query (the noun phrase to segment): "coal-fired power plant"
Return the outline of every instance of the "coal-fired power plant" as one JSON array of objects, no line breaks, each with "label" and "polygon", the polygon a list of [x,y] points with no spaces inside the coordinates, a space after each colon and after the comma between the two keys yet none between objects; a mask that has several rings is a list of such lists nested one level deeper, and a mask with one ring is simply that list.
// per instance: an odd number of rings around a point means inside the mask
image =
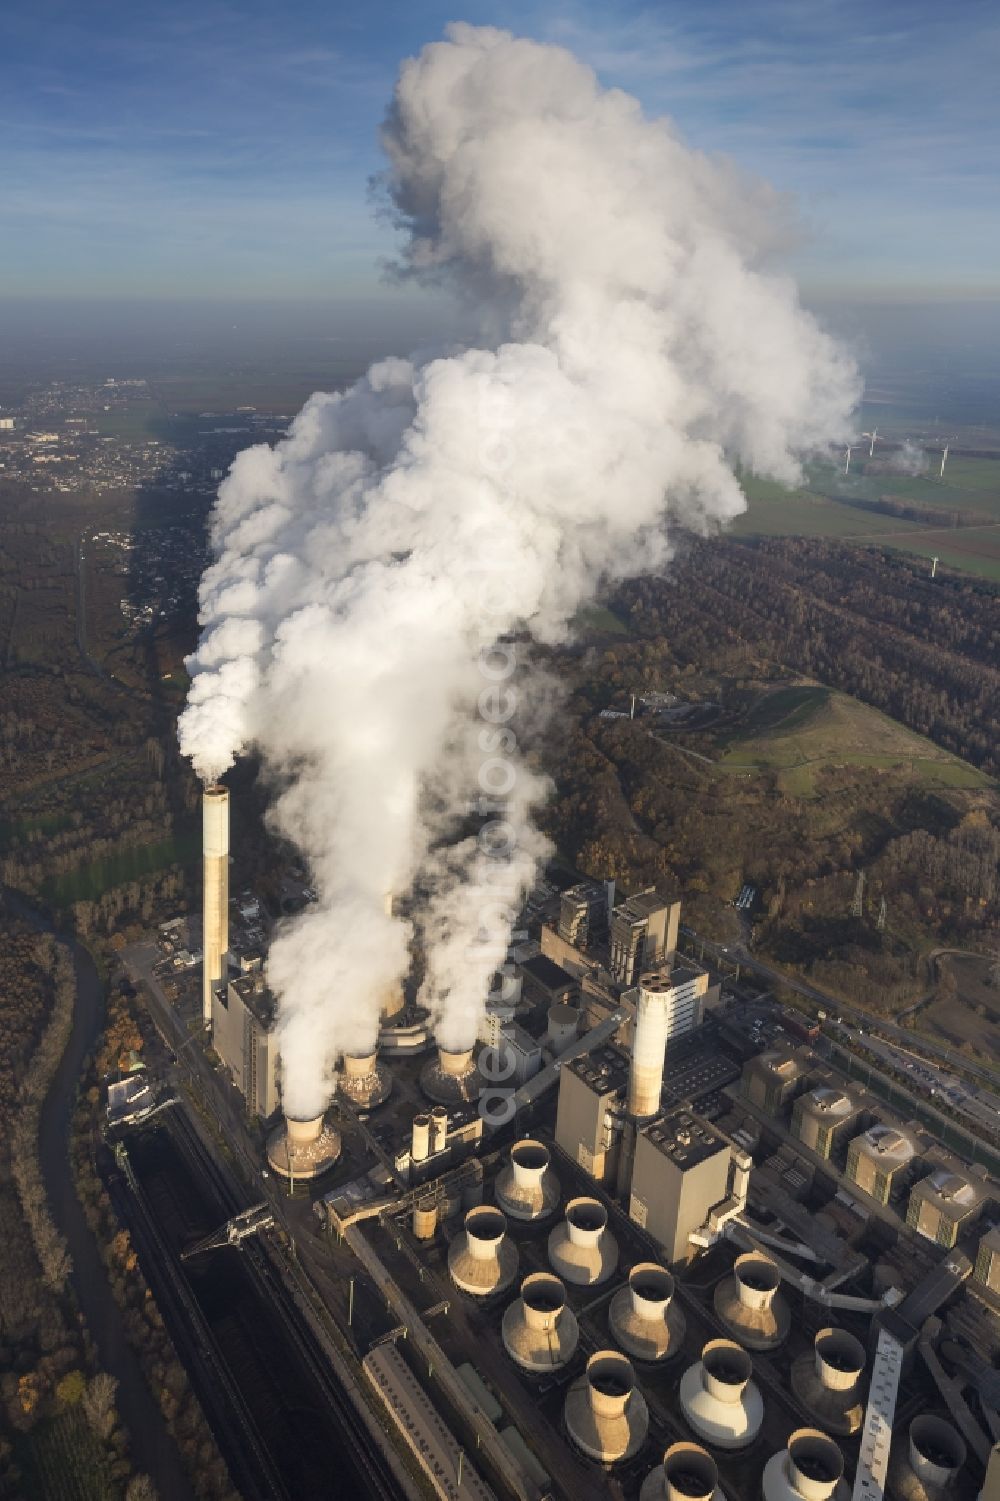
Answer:
[{"label": "coal-fired power plant", "polygon": [[217,784],[204,788],[202,799],[203,811],[203,973],[202,1016],[206,1028],[212,1025],[212,991],[223,980],[229,943],[229,790],[223,786]]}]

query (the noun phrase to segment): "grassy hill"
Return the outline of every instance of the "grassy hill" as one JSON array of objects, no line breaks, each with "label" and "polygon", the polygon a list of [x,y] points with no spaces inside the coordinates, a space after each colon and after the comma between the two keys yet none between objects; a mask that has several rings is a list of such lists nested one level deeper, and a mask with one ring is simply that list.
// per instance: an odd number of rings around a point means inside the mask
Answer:
[{"label": "grassy hill", "polygon": [[852,766],[885,770],[896,766],[923,785],[971,788],[989,785],[984,774],[879,712],[846,695],[815,684],[804,683],[762,691],[737,718],[720,729],[714,737],[716,766],[734,774],[758,771],[778,772],[781,789],[800,798],[815,795],[815,775],[822,768]]}]

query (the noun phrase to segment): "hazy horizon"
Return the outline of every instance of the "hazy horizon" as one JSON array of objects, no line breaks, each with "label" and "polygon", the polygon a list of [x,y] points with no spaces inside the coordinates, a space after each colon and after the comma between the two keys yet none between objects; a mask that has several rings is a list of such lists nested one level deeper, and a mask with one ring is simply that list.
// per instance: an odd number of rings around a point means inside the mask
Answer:
[{"label": "hazy horizon", "polygon": [[[78,376],[183,375],[197,373],[267,373],[322,385],[341,385],[359,375],[374,358],[476,338],[475,319],[456,304],[411,287],[389,284],[369,299],[121,298],[0,298],[0,404],[18,384]],[[803,301],[850,347],[866,375],[866,411],[871,402],[915,419],[973,426],[996,423],[1000,389],[1000,299],[925,299],[920,301],[804,296]]]}]

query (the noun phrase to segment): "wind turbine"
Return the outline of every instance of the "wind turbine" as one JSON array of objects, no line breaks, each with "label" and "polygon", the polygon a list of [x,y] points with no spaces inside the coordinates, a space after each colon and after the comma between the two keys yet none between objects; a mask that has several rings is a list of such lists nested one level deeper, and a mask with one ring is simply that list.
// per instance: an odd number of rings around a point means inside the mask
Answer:
[{"label": "wind turbine", "polygon": [[932,568],[930,577],[933,579],[936,575],[936,571],[939,559],[936,555],[932,559]]},{"label": "wind turbine", "polygon": [[939,474],[939,478],[943,478],[946,463],[949,453],[949,445],[946,444],[943,450]]},{"label": "wind turbine", "polygon": [[878,436],[877,427],[872,429],[872,433],[863,433],[862,436],[870,438],[870,450],[869,457],[873,458],[875,445]]},{"label": "wind turbine", "polygon": [[848,475],[851,456],[854,451],[862,445],[859,444],[857,445],[849,445],[846,449],[846,457],[845,461],[844,474]]}]

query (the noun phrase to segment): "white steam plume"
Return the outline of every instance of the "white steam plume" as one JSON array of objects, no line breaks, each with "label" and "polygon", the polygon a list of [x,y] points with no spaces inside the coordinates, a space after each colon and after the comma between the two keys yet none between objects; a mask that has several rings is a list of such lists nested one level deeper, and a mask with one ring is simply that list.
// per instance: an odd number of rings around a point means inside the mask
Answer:
[{"label": "white steam plume", "polygon": [[[545,786],[501,737],[520,675],[503,680],[504,653],[479,654],[516,634],[557,642],[603,578],[659,567],[668,556],[671,524],[708,532],[744,509],[731,460],[789,483],[799,477],[795,453],[848,442],[859,383],[853,364],[799,306],[792,282],[767,271],[777,215],[775,194],[685,146],[667,121],[646,121],[633,98],[604,89],[567,51],[460,24],[403,66],[384,136],[389,194],[408,237],[405,259],[417,274],[455,282],[477,297],[497,335],[491,345],[417,363],[386,359],[343,395],[315,394],[278,447],[244,451],[221,488],[211,531],[216,558],[201,583],[201,636],[179,738],[202,778],[215,779],[251,745],[282,784],[273,821],[307,853],[319,901],[279,930],[268,969],[279,1003],[285,1108],[300,1115],[324,1108],[338,1053],[374,1046],[381,994],[406,971],[409,927],[384,909],[385,892],[421,892],[427,972],[423,993],[445,1046],[471,1046],[490,979],[505,953],[511,896],[528,880],[543,845],[530,813]],[[484,789],[499,791],[507,777],[506,839],[490,860],[461,823]]]}]

